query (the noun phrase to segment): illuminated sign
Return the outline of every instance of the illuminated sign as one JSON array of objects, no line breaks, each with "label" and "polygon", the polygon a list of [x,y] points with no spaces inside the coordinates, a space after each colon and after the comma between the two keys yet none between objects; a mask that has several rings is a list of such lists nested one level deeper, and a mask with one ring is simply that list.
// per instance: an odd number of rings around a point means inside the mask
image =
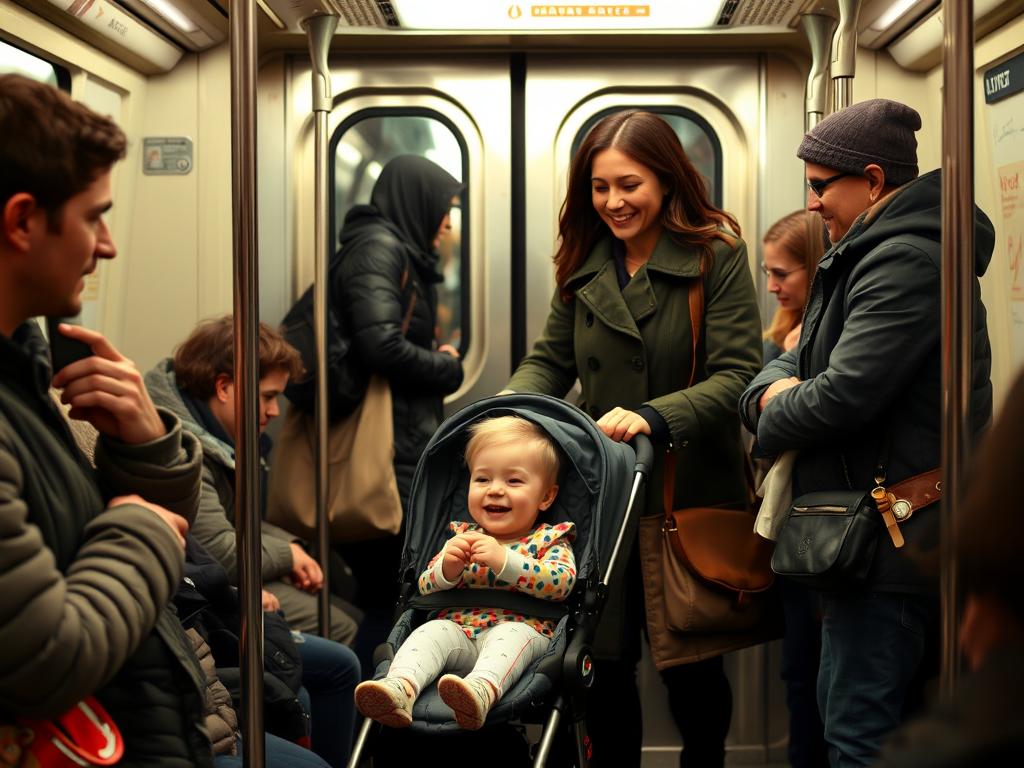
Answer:
[{"label": "illuminated sign", "polygon": [[510,3],[506,0],[447,0],[443,3],[426,2],[422,0],[390,0],[402,25],[406,29],[443,30],[499,30],[504,31],[634,29],[701,29],[715,27],[723,0],[650,0],[646,3]]}]

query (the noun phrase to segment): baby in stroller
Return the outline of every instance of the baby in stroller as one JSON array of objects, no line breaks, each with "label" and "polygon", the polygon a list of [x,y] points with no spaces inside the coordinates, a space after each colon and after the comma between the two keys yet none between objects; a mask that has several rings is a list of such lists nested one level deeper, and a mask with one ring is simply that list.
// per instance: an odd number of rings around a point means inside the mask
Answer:
[{"label": "baby in stroller", "polygon": [[[558,492],[559,450],[549,436],[531,421],[517,416],[498,416],[472,424],[464,457],[470,473],[467,507],[473,522],[451,522],[452,535],[417,580],[421,594],[449,589],[468,588],[510,589],[553,601],[564,600],[571,592],[577,575],[571,544],[576,532],[573,523],[538,524],[538,517],[552,505]],[[386,678],[361,683],[355,690],[356,707],[367,717],[391,727],[407,727],[412,721],[413,701],[439,674],[438,693],[463,729],[478,729],[484,724],[488,711],[548,647],[557,622],[499,609],[440,609],[433,619],[417,627],[397,651]]]}]

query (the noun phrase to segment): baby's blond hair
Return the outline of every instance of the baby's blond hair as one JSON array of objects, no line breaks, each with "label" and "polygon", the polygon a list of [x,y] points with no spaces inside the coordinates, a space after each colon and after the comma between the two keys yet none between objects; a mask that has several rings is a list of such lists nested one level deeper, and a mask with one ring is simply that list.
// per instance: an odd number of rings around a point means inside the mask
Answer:
[{"label": "baby's blond hair", "polygon": [[548,481],[553,484],[557,481],[560,463],[558,450],[554,442],[547,433],[533,422],[517,416],[500,416],[477,421],[469,427],[470,438],[465,448],[465,460],[468,467],[472,468],[475,457],[483,448],[498,445],[520,444],[534,449],[542,465],[548,471]]}]

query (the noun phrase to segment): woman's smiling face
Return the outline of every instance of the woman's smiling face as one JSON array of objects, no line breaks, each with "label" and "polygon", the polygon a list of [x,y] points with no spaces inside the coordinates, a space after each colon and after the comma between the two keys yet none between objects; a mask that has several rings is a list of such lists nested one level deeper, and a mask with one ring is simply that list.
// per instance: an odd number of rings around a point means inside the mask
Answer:
[{"label": "woman's smiling face", "polygon": [[613,147],[597,152],[594,157],[591,169],[592,201],[595,210],[617,238],[629,244],[654,244],[661,232],[661,212],[666,190],[653,170]]}]

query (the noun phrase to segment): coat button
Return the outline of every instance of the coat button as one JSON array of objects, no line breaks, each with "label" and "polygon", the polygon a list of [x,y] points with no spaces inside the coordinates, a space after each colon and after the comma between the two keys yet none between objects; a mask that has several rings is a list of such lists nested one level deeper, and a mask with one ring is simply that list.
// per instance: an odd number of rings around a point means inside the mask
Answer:
[{"label": "coat button", "polygon": [[600,363],[596,357],[590,356],[587,361],[588,368],[592,371],[597,372],[600,368]]},{"label": "coat button", "polygon": [[644,370],[645,364],[643,358],[639,356],[634,356],[632,359],[632,366],[636,372],[641,372]]},{"label": "coat button", "polygon": [[594,321],[594,317],[593,313],[588,311],[585,316],[585,326],[589,328],[593,326]]}]

